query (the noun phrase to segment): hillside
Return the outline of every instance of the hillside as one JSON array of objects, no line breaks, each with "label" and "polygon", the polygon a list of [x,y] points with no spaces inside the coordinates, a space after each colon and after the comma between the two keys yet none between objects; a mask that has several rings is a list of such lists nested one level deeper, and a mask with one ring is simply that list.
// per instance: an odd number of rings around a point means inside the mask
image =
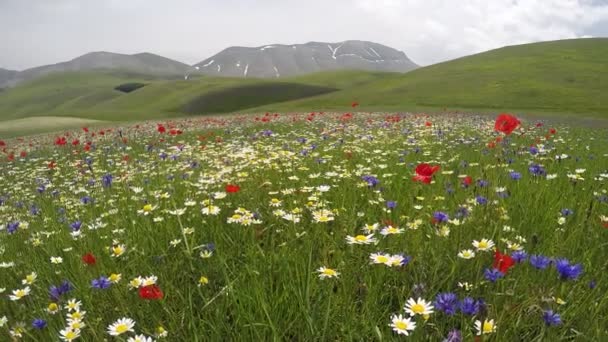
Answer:
[{"label": "hillside", "polygon": [[545,42],[506,47],[418,69],[408,73],[368,83],[328,95],[265,107],[259,110],[293,110],[338,109],[354,100],[360,101],[362,109],[387,109],[402,110],[416,108],[453,108],[495,110],[507,109],[542,112],[575,113],[587,116],[608,117],[608,77],[608,38],[594,38]]},{"label": "hillside", "polygon": [[142,53],[130,55],[106,52],[93,52],[81,56],[69,61],[55,64],[42,66],[28,69],[17,73],[13,72],[12,77],[2,80],[2,73],[0,70],[0,87],[14,86],[20,83],[32,80],[53,73],[67,72],[71,71],[80,72],[84,72],[98,70],[120,70],[138,74],[183,77],[191,67],[186,64],[179,62],[160,56],[149,53]]},{"label": "hillside", "polygon": [[383,45],[371,42],[352,40],[338,43],[311,42],[304,44],[296,44],[288,45],[276,44],[257,47],[230,47],[211,57],[195,65],[199,69],[199,73],[212,76],[262,78],[273,78],[286,77],[307,74],[316,72],[348,69],[353,70],[383,71],[390,72],[406,72],[419,67],[402,52]]}]

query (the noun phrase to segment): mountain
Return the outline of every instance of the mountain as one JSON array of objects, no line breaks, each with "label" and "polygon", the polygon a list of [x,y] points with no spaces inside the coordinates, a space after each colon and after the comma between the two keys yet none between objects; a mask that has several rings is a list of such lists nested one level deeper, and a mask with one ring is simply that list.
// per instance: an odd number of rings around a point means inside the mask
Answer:
[{"label": "mountain", "polygon": [[351,40],[339,43],[310,42],[305,44],[287,45],[276,44],[258,47],[230,47],[211,57],[195,65],[201,74],[217,76],[269,78],[292,76],[316,72],[345,69],[394,72],[406,72],[419,67],[414,63],[402,52],[383,45],[371,42]]},{"label": "mountain", "polygon": [[3,84],[8,84],[10,80],[11,80],[16,76],[18,72],[13,70],[9,70],[0,68],[0,88],[3,88]]},{"label": "mountain", "polygon": [[183,76],[191,67],[186,64],[160,56],[149,53],[142,53],[130,55],[106,52],[92,52],[69,61],[51,65],[47,65],[33,68],[22,71],[3,81],[0,75],[0,87],[13,86],[19,83],[37,78],[51,73],[73,71],[112,70],[119,70],[137,74],[165,76]]}]

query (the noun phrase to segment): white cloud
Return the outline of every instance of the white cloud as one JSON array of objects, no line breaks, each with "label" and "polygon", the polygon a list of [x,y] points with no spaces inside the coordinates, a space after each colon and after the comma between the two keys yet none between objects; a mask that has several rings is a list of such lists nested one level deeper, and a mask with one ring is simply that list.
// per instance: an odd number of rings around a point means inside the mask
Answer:
[{"label": "white cloud", "polygon": [[571,0],[464,0],[457,1],[439,0],[417,0],[409,1],[387,0],[358,0],[357,4],[360,9],[392,28],[393,34],[386,40],[390,44],[400,47],[415,61],[422,64],[429,64],[503,46],[547,40],[584,37],[588,28],[601,21],[608,21],[608,5],[605,1]]}]

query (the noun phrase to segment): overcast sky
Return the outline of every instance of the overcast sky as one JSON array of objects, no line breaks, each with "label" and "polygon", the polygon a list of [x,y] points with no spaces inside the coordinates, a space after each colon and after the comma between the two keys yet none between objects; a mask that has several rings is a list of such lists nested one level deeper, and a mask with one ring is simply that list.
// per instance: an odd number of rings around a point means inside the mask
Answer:
[{"label": "overcast sky", "polygon": [[312,41],[337,42],[350,39],[368,40],[380,43],[402,50],[416,63],[426,65],[507,45],[546,40],[593,36],[608,36],[608,0],[0,0],[0,67],[19,70],[35,66],[68,60],[91,51],[107,51],[123,53],[151,52],[191,64],[199,62],[229,46],[258,46],[275,43],[291,44]]}]

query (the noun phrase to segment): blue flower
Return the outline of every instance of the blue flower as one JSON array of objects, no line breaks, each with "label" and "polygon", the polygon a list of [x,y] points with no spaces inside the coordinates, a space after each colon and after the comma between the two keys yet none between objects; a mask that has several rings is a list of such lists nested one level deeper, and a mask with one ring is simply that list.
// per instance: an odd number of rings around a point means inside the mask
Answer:
[{"label": "blue flower", "polygon": [[510,178],[513,180],[520,180],[522,177],[521,173],[517,172],[510,172]]},{"label": "blue flower", "polygon": [[511,255],[512,258],[515,262],[520,263],[521,263],[526,260],[528,256],[526,252],[522,250],[517,250],[519,251],[514,251]]},{"label": "blue flower", "polygon": [[470,297],[465,297],[459,304],[459,308],[463,314],[468,315],[475,315],[479,313],[484,304],[485,303],[481,300],[476,300]]},{"label": "blue flower", "polygon": [[555,262],[555,266],[559,274],[561,279],[566,280],[574,280],[578,278],[582,273],[583,269],[581,264],[571,265],[567,259],[559,259]]},{"label": "blue flower", "polygon": [[96,279],[92,280],[91,285],[93,288],[100,289],[106,289],[110,287],[111,286],[111,282],[110,281],[107,277],[102,276],[98,279]]},{"label": "blue flower", "polygon": [[540,165],[536,164],[533,164],[529,166],[529,171],[535,176],[540,176],[546,174],[546,172],[544,168]]},{"label": "blue flower", "polygon": [[489,184],[489,182],[485,180],[478,180],[477,183],[478,186],[481,187],[487,187]]},{"label": "blue flower", "polygon": [[438,223],[444,223],[449,221],[449,216],[448,214],[443,212],[438,211],[433,213],[433,217],[435,222]]},{"label": "blue flower", "polygon": [[555,313],[551,310],[548,310],[543,312],[543,318],[547,326],[556,326],[561,325],[562,322],[559,314]]},{"label": "blue flower", "polygon": [[80,230],[82,225],[82,222],[80,221],[76,221],[70,224],[70,226],[71,230],[75,232]]},{"label": "blue flower", "polygon": [[392,209],[396,208],[397,204],[397,202],[395,201],[388,201],[387,200],[386,205],[388,209]]},{"label": "blue flower", "polygon": [[103,187],[107,187],[106,188],[111,186],[113,181],[113,176],[110,174],[106,174],[102,176],[102,183]]},{"label": "blue flower", "polygon": [[44,320],[38,318],[33,320],[32,325],[35,329],[41,330],[45,328],[47,324],[48,323]]},{"label": "blue flower", "polygon": [[497,281],[498,279],[503,277],[505,275],[497,269],[493,268],[493,269],[486,268],[484,272],[484,275],[485,279],[493,283]]},{"label": "blue flower", "polygon": [[531,255],[529,260],[531,265],[538,269],[542,269],[543,270],[547,268],[550,264],[551,263],[551,259],[545,256],[539,255]]},{"label": "blue flower", "polygon": [[53,301],[57,302],[63,294],[64,294],[72,290],[73,286],[67,280],[63,280],[65,281],[59,286],[54,286],[54,285],[49,288],[49,295]]},{"label": "blue flower", "polygon": [[570,210],[572,209],[564,208],[566,209],[562,209],[561,212],[562,216],[568,216],[574,214],[574,211]]},{"label": "blue flower", "polygon": [[489,202],[488,201],[485,197],[481,196],[477,196],[476,199],[477,204],[481,205],[485,205]]},{"label": "blue flower", "polygon": [[453,315],[456,313],[458,305],[458,299],[455,293],[441,293],[437,295],[434,305],[437,309],[442,311],[448,315]]},{"label": "blue flower", "polygon": [[7,224],[7,232],[8,234],[12,234],[16,232],[20,225],[20,222],[18,221],[14,221],[16,222],[11,222]]},{"label": "blue flower", "polygon": [[532,146],[529,150],[530,154],[535,155],[538,153],[538,149],[536,147]]},{"label": "blue flower", "polygon": [[375,177],[370,175],[366,175],[361,178],[367,183],[369,187],[374,187],[379,184],[379,180]]}]

